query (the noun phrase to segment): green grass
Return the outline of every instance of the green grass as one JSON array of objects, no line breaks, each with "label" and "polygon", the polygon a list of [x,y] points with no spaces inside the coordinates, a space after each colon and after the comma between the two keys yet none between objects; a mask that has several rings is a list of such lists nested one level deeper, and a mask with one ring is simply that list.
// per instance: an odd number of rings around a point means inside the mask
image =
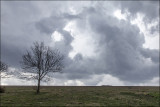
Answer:
[{"label": "green grass", "polygon": [[1,101],[0,99],[1,106],[52,106],[124,106],[155,106],[159,106],[160,97],[159,99],[159,87],[127,87],[129,86],[123,87],[103,86],[89,86],[83,87],[77,86],[79,87],[73,86],[56,86],[50,87],[52,86],[44,87],[46,86],[41,87],[40,94],[36,94],[36,87],[28,86],[6,86],[5,89],[5,93],[1,93]]}]

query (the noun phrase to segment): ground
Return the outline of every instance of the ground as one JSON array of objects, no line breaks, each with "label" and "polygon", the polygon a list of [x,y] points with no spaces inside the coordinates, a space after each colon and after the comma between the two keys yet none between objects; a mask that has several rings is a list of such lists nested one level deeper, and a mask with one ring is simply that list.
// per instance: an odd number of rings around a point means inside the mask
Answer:
[{"label": "ground", "polygon": [[159,87],[152,87],[146,86],[147,87],[142,87],[136,86],[138,87],[128,86],[76,86],[47,86],[42,86],[40,92],[40,94],[36,94],[36,87],[32,86],[5,86],[5,93],[0,93],[1,97],[0,102],[1,106],[159,106],[160,99],[159,96]]}]

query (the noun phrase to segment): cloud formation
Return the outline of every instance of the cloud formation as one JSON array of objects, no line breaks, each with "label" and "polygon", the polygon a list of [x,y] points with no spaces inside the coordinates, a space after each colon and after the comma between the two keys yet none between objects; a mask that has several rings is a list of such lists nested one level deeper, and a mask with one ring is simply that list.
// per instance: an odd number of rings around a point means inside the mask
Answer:
[{"label": "cloud formation", "polygon": [[[1,56],[3,61],[15,68],[20,69],[19,62],[23,53],[31,46],[34,41],[44,41],[46,45],[48,45],[53,48],[58,48],[65,56],[65,67],[62,74],[54,74],[54,78],[57,82],[60,78],[63,81],[58,84],[65,85],[96,85],[109,84],[108,80],[114,85],[131,85],[143,83],[153,80],[153,78],[157,78],[159,73],[159,49],[154,49],[144,48],[143,45],[146,41],[146,35],[137,24],[132,24],[132,20],[136,19],[139,13],[145,16],[142,21],[147,24],[144,25],[147,26],[158,19],[158,13],[159,9],[157,1],[149,1],[133,2],[129,1],[117,2],[107,2],[103,1],[99,2],[80,1],[72,2],[23,2],[8,2],[2,1],[2,14],[1,12],[2,19],[2,40],[1,45],[2,49]],[[54,32],[58,32],[64,38],[59,41],[55,41],[51,36]],[[126,19],[118,19],[114,14],[116,10],[120,10],[122,15],[125,15]],[[156,24],[148,28],[152,30],[149,35],[153,33],[157,34],[159,26]]]}]

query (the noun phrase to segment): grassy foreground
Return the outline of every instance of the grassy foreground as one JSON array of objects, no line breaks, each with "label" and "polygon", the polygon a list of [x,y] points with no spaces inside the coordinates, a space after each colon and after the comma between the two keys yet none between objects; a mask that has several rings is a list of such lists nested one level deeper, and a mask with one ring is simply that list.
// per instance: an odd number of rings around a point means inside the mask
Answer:
[{"label": "grassy foreground", "polygon": [[81,86],[75,87],[77,86],[50,86],[46,87],[46,86],[41,87],[40,94],[37,95],[35,92],[36,87],[30,86],[6,86],[5,88],[6,92],[0,94],[1,98],[0,101],[1,105],[0,106],[29,106],[159,106],[159,100],[160,102],[159,93],[159,87],[130,87],[126,86],[122,87],[114,86],[84,86],[86,87]]}]

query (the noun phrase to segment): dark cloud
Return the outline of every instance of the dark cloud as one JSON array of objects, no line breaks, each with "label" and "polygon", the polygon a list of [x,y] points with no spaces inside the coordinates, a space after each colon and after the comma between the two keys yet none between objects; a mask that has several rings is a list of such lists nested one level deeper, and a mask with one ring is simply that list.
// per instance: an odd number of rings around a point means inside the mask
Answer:
[{"label": "dark cloud", "polygon": [[[156,1],[126,1],[120,2],[122,11],[122,13],[125,13],[127,9],[131,14],[132,14],[130,18],[133,19],[131,18],[136,17],[137,13],[143,14],[144,16],[143,21],[146,23],[144,24],[148,23],[152,23],[152,22],[157,20],[158,22],[159,17],[159,2],[158,0]],[[151,34],[155,33],[153,32],[158,32],[158,29],[159,23],[156,24],[158,25],[153,26],[149,29]]]},{"label": "dark cloud", "polygon": [[121,4],[121,8],[123,11],[121,12],[125,12],[126,9],[133,14],[141,13],[146,15],[146,18],[149,18],[151,20],[158,17],[159,13],[159,2],[158,0],[156,1],[123,1],[119,4]]},{"label": "dark cloud", "polygon": [[51,17],[43,19],[37,22],[36,25],[37,29],[38,29],[43,33],[51,34],[51,33],[55,31],[63,28],[66,24],[66,22],[64,18],[57,16],[51,16]]},{"label": "dark cloud", "polygon": [[[110,16],[101,15],[101,17],[98,16],[100,10],[98,11],[92,11],[93,13],[85,15],[84,17],[89,17],[88,19],[86,18],[81,18],[83,19],[87,22],[89,22],[89,26],[92,30],[94,32],[97,34],[97,37],[99,42],[98,49],[97,53],[100,53],[100,58],[96,60],[94,58],[91,61],[86,58],[83,62],[82,67],[80,67],[79,71],[78,69],[70,70],[68,71],[72,72],[72,77],[77,74],[87,72],[85,73],[86,75],[89,71],[90,74],[95,74],[104,73],[113,75],[125,81],[135,82],[144,81],[152,78],[158,75],[158,63],[157,65],[158,59],[158,50],[148,50],[143,48],[144,40],[144,35],[140,34],[140,31],[138,27],[134,25],[132,25],[128,22],[122,20],[122,21]],[[82,11],[86,13],[90,9],[86,8],[85,7],[86,11]],[[147,57],[151,57],[151,63],[147,58]],[[82,74],[80,78],[85,78]],[[85,71],[82,69],[86,67]],[[72,71],[78,71],[74,73]],[[81,65],[79,64],[78,64],[79,67]],[[78,23],[81,23],[81,19],[80,22]],[[73,66],[75,67],[78,65]],[[77,76],[74,77],[77,78]],[[95,10],[97,9],[92,9]],[[70,78],[71,74],[69,77]]]},{"label": "dark cloud", "polygon": [[159,57],[158,59],[159,55],[159,51],[155,49],[146,49],[142,48],[140,52],[141,52],[142,55],[146,58],[150,58],[152,62],[157,63],[159,63]]},{"label": "dark cloud", "polygon": [[[2,52],[1,53],[2,60],[3,60],[11,66],[20,67],[20,62],[22,54],[23,54],[27,51],[25,50],[28,49],[33,45],[33,42],[37,41],[41,41],[45,42],[46,45],[49,45],[51,41],[51,33],[55,30],[48,27],[52,26],[56,28],[54,29],[57,29],[61,28],[60,31],[62,28],[62,24],[60,24],[62,20],[61,21],[59,20],[60,23],[58,23],[58,17],[53,17],[46,18],[45,14],[43,17],[42,11],[43,9],[49,11],[51,11],[50,10],[43,8],[41,11],[38,6],[41,5],[41,2],[37,3],[33,2],[24,2],[16,1],[18,2],[13,2],[9,1],[11,2],[2,2],[1,19],[2,19],[1,22],[2,27],[1,28],[1,40],[2,38],[1,45],[2,46],[1,48]],[[39,29],[37,29],[38,24],[40,25]],[[55,5],[58,3],[54,3],[53,7]],[[55,23],[50,23],[53,21],[55,21]],[[55,15],[56,16],[56,13],[52,11]],[[37,23],[40,21],[41,21],[41,23]],[[44,25],[48,25],[47,27]]]},{"label": "dark cloud", "polygon": [[83,60],[83,56],[79,53],[75,55],[74,58],[75,61],[79,61]]},{"label": "dark cloud", "polygon": [[[31,18],[37,15],[34,15],[36,12],[35,8],[28,2],[26,4],[22,2],[18,4],[18,2],[2,2],[1,11],[1,32],[1,58],[7,63],[12,66],[19,67],[19,62],[21,58],[21,56],[24,50],[23,47],[27,47],[32,43],[32,39],[33,41],[38,38],[35,37],[33,38],[35,32],[33,30],[34,27],[33,26],[29,21],[33,19]],[[30,7],[26,8],[25,9],[25,5],[27,5]],[[30,9],[31,8],[34,10],[30,11]],[[27,15],[28,13],[29,15],[29,16]]]},{"label": "dark cloud", "polygon": [[[102,59],[98,61],[106,64],[106,69],[105,73],[110,73],[110,74],[120,78],[121,79],[134,82],[142,81],[150,78],[150,79],[158,75],[158,65],[154,63],[159,56],[158,55],[158,50],[145,50],[147,55],[141,54],[141,49],[143,49],[142,44],[143,46],[144,40],[144,36],[139,33],[140,32],[138,28],[139,27],[134,26],[127,22],[123,21],[118,21],[117,19],[109,17],[103,16],[99,17],[95,15],[90,15],[91,19],[89,19],[90,25],[94,32],[98,35],[99,39],[99,51],[102,52],[101,55]],[[147,61],[145,56],[147,56],[149,53],[152,60],[153,65],[148,66]]]}]

